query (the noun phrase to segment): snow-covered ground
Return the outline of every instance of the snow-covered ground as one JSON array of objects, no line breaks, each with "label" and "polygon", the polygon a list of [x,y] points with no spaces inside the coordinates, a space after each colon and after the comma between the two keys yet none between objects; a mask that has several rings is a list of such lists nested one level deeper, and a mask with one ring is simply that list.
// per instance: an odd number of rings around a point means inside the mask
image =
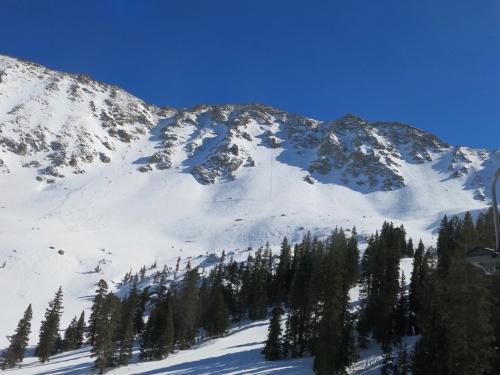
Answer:
[{"label": "snow-covered ground", "polygon": [[[202,342],[196,345],[191,349],[174,353],[164,360],[149,362],[135,362],[129,365],[109,371],[110,374],[136,374],[151,375],[155,374],[202,375],[270,374],[279,375],[299,375],[312,374],[312,358],[306,358],[295,360],[286,360],[273,362],[265,361],[260,353],[263,339],[267,336],[267,320],[258,322],[246,322],[232,329],[228,336],[220,339]],[[34,358],[27,358],[21,369],[12,370],[16,374],[56,374],[77,375],[90,373],[93,363],[88,349],[83,349],[54,356],[47,364],[41,364]],[[133,357],[137,359],[138,349]]]}]

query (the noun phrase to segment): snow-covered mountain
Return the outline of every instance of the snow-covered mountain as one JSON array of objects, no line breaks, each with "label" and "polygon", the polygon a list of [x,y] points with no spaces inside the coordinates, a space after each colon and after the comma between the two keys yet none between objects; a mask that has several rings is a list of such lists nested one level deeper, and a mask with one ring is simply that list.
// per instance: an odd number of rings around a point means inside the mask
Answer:
[{"label": "snow-covered mountain", "polygon": [[[0,267],[0,276],[2,301],[16,301],[0,307],[0,347],[6,346],[5,334],[11,333],[28,304],[32,302],[34,312],[32,341],[36,342],[38,326],[47,303],[61,284],[65,293],[65,311],[62,326],[89,305],[88,298],[100,277],[115,283],[131,268],[136,270],[155,261],[173,265],[178,256],[197,265],[210,253],[230,252],[244,260],[246,247],[278,246],[285,235],[293,244],[309,230],[318,237],[326,235],[336,226],[351,229],[355,225],[361,240],[381,227],[385,220],[404,225],[410,237],[433,246],[437,227],[444,214],[459,214],[484,210],[490,204],[492,175],[500,165],[500,151],[477,150],[458,146],[452,147],[431,134],[401,123],[371,123],[350,114],[333,121],[319,121],[256,103],[232,105],[199,105],[188,109],[161,108],[147,104],[119,88],[95,81],[86,76],[56,72],[30,62],[0,55]],[[99,263],[101,273],[92,272]]]},{"label": "snow-covered mountain", "polygon": [[352,115],[347,115],[338,120],[321,122],[256,103],[237,105],[201,105],[187,109],[159,108],[147,104],[116,87],[94,81],[84,75],[74,75],[53,71],[33,63],[2,56],[0,60],[1,129],[0,142],[2,151],[20,156],[14,159],[6,155],[0,163],[3,173],[9,173],[20,161],[25,168],[36,168],[37,180],[53,183],[70,173],[81,174],[92,168],[94,163],[107,163],[120,158],[111,168],[121,167],[128,154],[140,140],[150,139],[150,143],[134,162],[140,172],[148,172],[175,168],[192,174],[199,183],[204,184],[234,180],[251,168],[260,169],[256,162],[264,148],[275,149],[276,162],[304,170],[304,179],[311,184],[315,181],[339,184],[358,191],[396,190],[407,185],[408,178],[403,173],[403,164],[422,164],[443,161],[438,169],[454,178],[469,175],[463,182],[479,197],[484,197],[484,179],[479,172],[490,159],[498,160],[498,153],[450,146],[433,135],[410,126],[398,123],[370,123]]}]

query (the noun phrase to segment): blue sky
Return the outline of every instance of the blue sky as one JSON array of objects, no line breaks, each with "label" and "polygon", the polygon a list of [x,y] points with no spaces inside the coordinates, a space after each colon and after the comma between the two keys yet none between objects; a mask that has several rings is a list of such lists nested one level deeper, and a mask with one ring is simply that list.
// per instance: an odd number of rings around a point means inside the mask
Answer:
[{"label": "blue sky", "polygon": [[370,121],[400,121],[433,133],[449,144],[500,150],[500,2],[496,0],[307,0],[43,0],[0,0],[0,53],[37,62],[50,68],[73,73],[84,73],[95,79],[119,86],[148,102],[161,106],[187,107],[202,103],[209,104],[259,102],[320,120],[336,119],[349,112]]}]

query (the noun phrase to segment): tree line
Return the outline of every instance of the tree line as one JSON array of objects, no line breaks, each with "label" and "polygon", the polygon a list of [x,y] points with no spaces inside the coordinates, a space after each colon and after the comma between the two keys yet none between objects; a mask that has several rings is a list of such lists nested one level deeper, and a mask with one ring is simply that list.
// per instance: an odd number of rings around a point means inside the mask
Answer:
[{"label": "tree line", "polygon": [[428,249],[425,253],[420,251],[415,254],[410,294],[411,309],[416,314],[416,322],[421,335],[413,350],[412,369],[414,375],[427,374],[460,374],[500,374],[500,278],[485,275],[482,270],[466,263],[465,252],[477,246],[495,248],[495,236],[492,209],[487,213],[480,213],[475,223],[470,213],[466,213],[462,219],[455,216],[451,218],[445,216],[440,225],[436,247]]},{"label": "tree line", "polygon": [[[110,291],[105,279],[97,283],[87,322],[84,314],[73,318],[61,338],[60,321],[63,310],[63,293],[60,287],[46,310],[35,349],[35,354],[41,362],[49,361],[51,356],[59,352],[74,350],[89,344],[95,370],[102,374],[106,368],[127,365],[131,359],[134,341],[140,344],[140,361],[165,359],[175,349],[180,350],[190,348],[198,338],[214,338],[226,335],[231,325],[245,318],[253,320],[266,319],[274,306],[274,314],[282,308],[288,309],[288,329],[278,344],[280,355],[272,357],[265,348],[264,354],[267,359],[302,356],[308,354],[329,352],[326,346],[330,339],[322,336],[321,324],[328,325],[323,316],[334,317],[337,306],[337,297],[342,296],[341,306],[346,312],[334,323],[349,326],[353,320],[348,310],[348,291],[357,279],[359,257],[356,232],[348,239],[342,230],[336,229],[327,239],[320,241],[309,233],[293,248],[284,237],[279,254],[273,255],[269,245],[254,251],[249,247],[246,261],[238,262],[227,258],[224,252],[209,272],[187,264],[183,278],[179,279],[179,258],[175,270],[165,267],[147,278],[145,266],[138,274],[127,273],[121,281],[129,289],[125,298],[120,298]],[[2,369],[13,368],[22,362],[31,329],[32,310],[30,304],[13,335],[9,337],[10,346],[2,353]],[[331,283],[336,288],[325,288],[325,283]],[[150,269],[156,268],[156,263]]]},{"label": "tree line", "polygon": [[[466,264],[464,256],[465,251],[478,245],[494,247],[493,215],[491,211],[480,215],[475,223],[468,212],[463,219],[444,217],[439,229],[437,244],[428,248],[420,241],[415,249],[411,238],[407,240],[405,228],[387,222],[367,240],[367,246],[361,259],[358,247],[358,236],[354,227],[349,235],[337,228],[326,238],[321,240],[308,233],[301,242],[292,246],[285,237],[277,254],[273,254],[268,245],[253,251],[249,247],[246,261],[238,262],[223,253],[209,271],[187,264],[183,278],[179,277],[180,257],[174,270],[166,267],[147,277],[145,265],[138,274],[127,273],[122,280],[129,292],[122,299],[110,292],[106,281],[99,280],[87,323],[83,311],[79,319],[75,316],[61,338],[58,325],[62,312],[62,288],[58,290],[46,311],[35,353],[42,362],[48,361],[53,354],[89,345],[95,368],[102,375],[106,368],[127,365],[131,359],[134,342],[140,345],[139,359],[144,361],[164,359],[175,350],[190,348],[197,339],[221,337],[227,334],[231,324],[244,318],[255,320],[270,318],[267,338],[261,353],[268,360],[314,356],[313,369],[317,375],[346,374],[359,352],[376,341],[384,353],[380,374],[494,374],[500,371],[500,321],[497,317],[500,310],[500,278],[487,278],[476,268]],[[2,369],[10,368],[21,364],[28,341],[32,313],[30,305],[21,319],[15,332],[9,339],[10,345],[2,354]],[[400,258],[413,257],[413,271],[408,282],[399,267]],[[419,335],[419,339],[411,353],[401,339],[407,335]],[[349,295],[354,285],[359,287],[359,306],[352,306]]]}]

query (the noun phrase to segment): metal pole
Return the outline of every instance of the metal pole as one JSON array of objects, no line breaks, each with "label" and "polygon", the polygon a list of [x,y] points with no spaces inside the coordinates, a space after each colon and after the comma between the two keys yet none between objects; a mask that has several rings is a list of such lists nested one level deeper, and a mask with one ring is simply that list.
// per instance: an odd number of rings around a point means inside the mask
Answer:
[{"label": "metal pole", "polygon": [[466,254],[466,261],[473,265],[482,269],[487,275],[500,276],[500,265],[500,259],[499,255],[500,251],[500,222],[496,190],[496,186],[500,176],[500,167],[495,173],[492,184],[492,209],[494,218],[494,222],[496,241],[496,249],[494,250],[480,246],[467,251]]},{"label": "metal pole", "polygon": [[494,223],[495,227],[496,241],[496,251],[500,253],[500,231],[499,214],[497,201],[496,190],[496,185],[498,180],[500,176],[500,167],[496,172],[496,173],[493,180],[492,187],[492,196]]}]

